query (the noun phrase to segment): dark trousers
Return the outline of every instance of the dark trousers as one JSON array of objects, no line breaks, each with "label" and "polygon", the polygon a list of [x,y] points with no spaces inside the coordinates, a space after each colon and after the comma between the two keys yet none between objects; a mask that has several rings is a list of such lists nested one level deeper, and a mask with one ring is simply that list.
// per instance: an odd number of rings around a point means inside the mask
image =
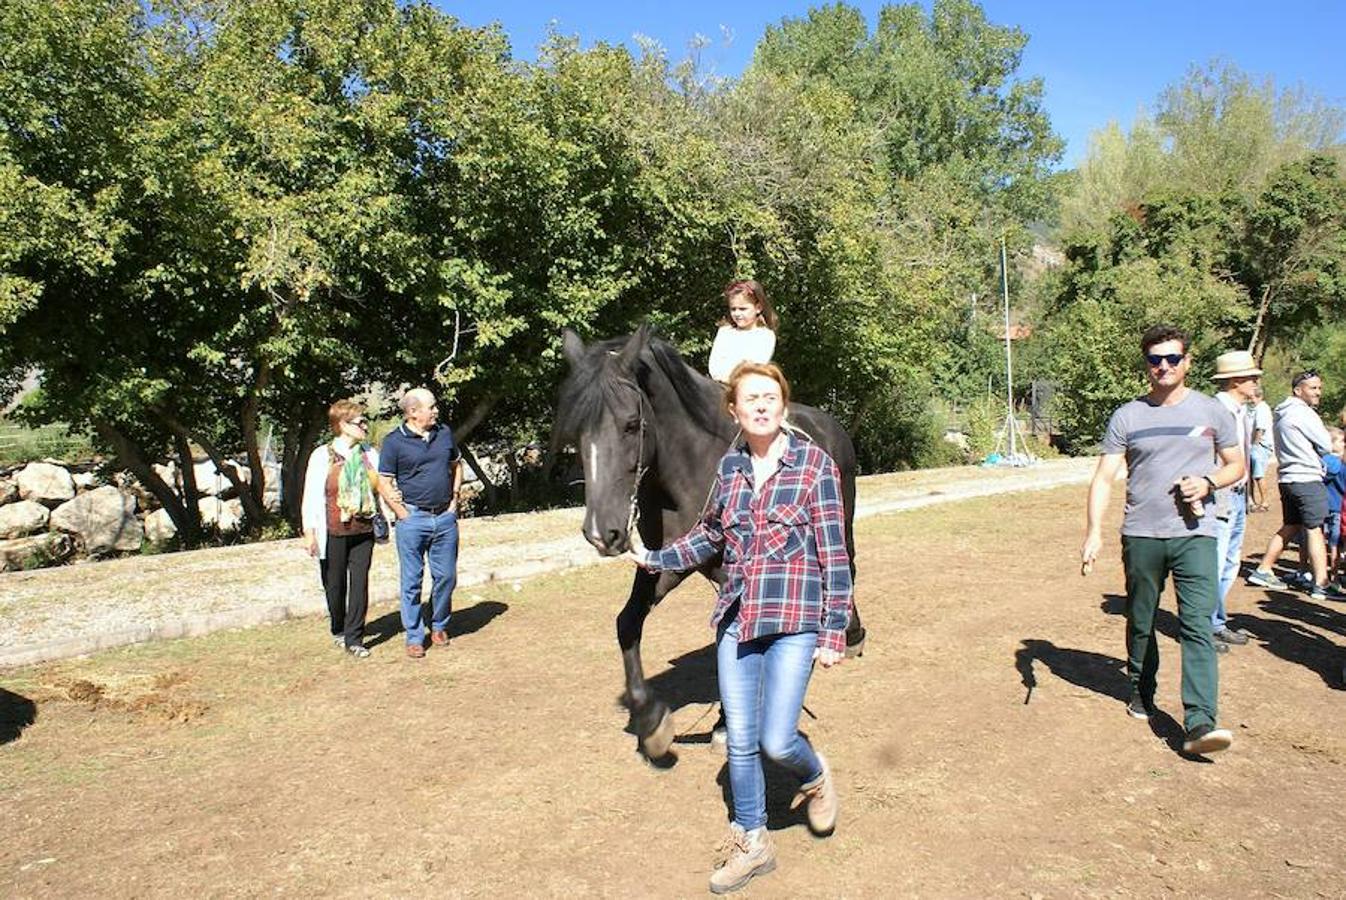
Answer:
[{"label": "dark trousers", "polygon": [[1161,539],[1122,536],[1127,595],[1126,612],[1128,655],[1128,673],[1132,688],[1150,700],[1155,694],[1160,651],[1154,634],[1157,610],[1168,572],[1172,572],[1178,599],[1179,642],[1181,651],[1181,692],[1184,709],[1184,729],[1217,724],[1218,666],[1210,621],[1217,599],[1218,568],[1216,538],[1199,536]]},{"label": "dark trousers", "polygon": [[372,533],[327,537],[326,556],[320,563],[321,577],[326,596],[330,619],[329,624],[332,636],[343,635],[346,646],[360,645],[363,641],[368,602],[368,584],[374,541]]}]

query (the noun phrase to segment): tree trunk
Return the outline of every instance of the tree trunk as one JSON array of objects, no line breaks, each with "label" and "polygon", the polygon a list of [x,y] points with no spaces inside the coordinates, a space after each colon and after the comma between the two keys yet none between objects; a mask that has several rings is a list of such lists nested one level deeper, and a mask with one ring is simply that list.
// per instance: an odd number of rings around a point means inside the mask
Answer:
[{"label": "tree trunk", "polygon": [[468,414],[453,427],[453,432],[455,439],[460,445],[470,436],[486,417],[500,399],[496,394],[488,394],[483,396]]},{"label": "tree trunk", "polygon": [[1272,284],[1266,284],[1263,289],[1257,317],[1249,344],[1248,351],[1253,355],[1256,366],[1261,367],[1267,344],[1267,333],[1269,329],[1268,317],[1270,303],[1273,296]]},{"label": "tree trunk", "polygon": [[249,528],[255,530],[265,521],[265,512],[259,498],[255,496],[240,476],[234,463],[226,459],[208,439],[189,430],[172,415],[162,410],[155,410],[156,414],[174,435],[189,441],[194,441],[204,449],[218,470],[230,481],[239,496]]},{"label": "tree trunk", "polygon": [[498,495],[497,488],[487,476],[476,458],[467,446],[458,443],[463,460],[476,475],[485,487],[487,507],[493,511],[496,507]]},{"label": "tree trunk", "polygon": [[[258,428],[260,395],[268,384],[271,371],[270,364],[264,361],[259,366],[257,377],[244,399],[241,414],[241,429],[247,461],[251,474],[250,493],[257,509],[262,510],[265,485],[265,476],[258,444]],[[259,525],[261,521],[259,517],[256,521]]]},{"label": "tree trunk", "polygon": [[302,496],[308,456],[321,437],[322,428],[326,425],[324,406],[315,406],[295,417],[296,425],[287,430],[282,465],[282,498],[284,514],[286,518],[297,531],[302,528]]},{"label": "tree trunk", "polygon": [[168,514],[179,534],[186,536],[194,532],[195,520],[188,513],[182,501],[173,488],[163,481],[137,445],[109,421],[98,419],[93,422],[95,432],[112,447],[120,466],[131,471],[135,476],[159,501]]},{"label": "tree trunk", "polygon": [[178,457],[182,483],[182,500],[190,527],[186,530],[179,530],[184,546],[194,548],[200,541],[200,526],[199,493],[195,478],[194,461],[189,442],[181,436],[174,434],[175,451]]}]

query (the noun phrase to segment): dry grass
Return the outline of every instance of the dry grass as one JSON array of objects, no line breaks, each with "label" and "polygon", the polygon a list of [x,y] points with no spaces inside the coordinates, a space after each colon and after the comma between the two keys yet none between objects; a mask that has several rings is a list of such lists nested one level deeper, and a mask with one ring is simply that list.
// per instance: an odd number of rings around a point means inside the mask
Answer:
[{"label": "dry grass", "polygon": [[[630,573],[611,566],[526,582],[464,590],[454,647],[408,662],[394,633],[362,663],[330,650],[320,619],[132,648],[7,674],[5,688],[36,703],[36,721],[0,750],[0,893],[19,897],[310,894],[345,896],[699,896],[725,815],[722,758],[700,742],[714,717],[705,619],[712,593],[701,583],[671,596],[650,620],[644,656],[657,688],[676,706],[678,764],[662,771],[641,762],[614,701],[622,679],[611,624]],[[781,860],[779,871],[751,888],[754,896],[1133,896],[1219,894],[1234,896],[1342,896],[1346,741],[1339,727],[1346,614],[1302,599],[1237,588],[1230,607],[1258,640],[1222,660],[1222,719],[1236,731],[1236,748],[1208,765],[1180,758],[1164,732],[1127,719],[1117,698],[1122,620],[1104,609],[1121,584],[1114,540],[1092,578],[1080,580],[1072,557],[1079,540],[1084,491],[1072,489],[978,501],[867,520],[860,525],[860,600],[872,640],[864,658],[814,678],[802,727],[833,760],[844,794],[841,826],[833,839],[815,842],[786,808],[793,785],[771,770],[769,809]],[[1165,638],[1159,705],[1179,719],[1177,648]],[[1249,548],[1265,539],[1270,517],[1256,516]]]}]

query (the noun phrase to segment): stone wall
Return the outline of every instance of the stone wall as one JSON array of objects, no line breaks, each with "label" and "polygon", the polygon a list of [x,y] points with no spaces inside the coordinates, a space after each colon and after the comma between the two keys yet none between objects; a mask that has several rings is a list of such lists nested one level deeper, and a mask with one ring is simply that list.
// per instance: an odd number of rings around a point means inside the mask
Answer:
[{"label": "stone wall", "polygon": [[[166,511],[160,508],[152,494],[130,476],[119,472],[105,479],[96,466],[68,466],[55,460],[45,460],[0,472],[0,572],[53,565],[80,558],[90,559],[139,552],[148,545],[167,543],[177,532]],[[243,517],[242,502],[233,495],[233,484],[207,459],[194,463],[202,526],[223,535],[239,530]],[[272,510],[280,510],[280,474],[278,465],[266,468],[265,504]],[[177,467],[171,463],[154,467],[165,482],[182,491]],[[250,471],[240,464],[235,468],[243,482],[250,482]]]}]

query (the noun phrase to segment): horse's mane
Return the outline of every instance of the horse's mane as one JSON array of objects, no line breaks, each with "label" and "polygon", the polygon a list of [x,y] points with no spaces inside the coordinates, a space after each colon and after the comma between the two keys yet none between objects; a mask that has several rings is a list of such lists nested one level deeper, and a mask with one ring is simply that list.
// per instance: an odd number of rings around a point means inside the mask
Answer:
[{"label": "horse's mane", "polygon": [[[648,350],[655,364],[668,379],[695,423],[703,429],[712,434],[723,431],[728,420],[722,405],[723,391],[708,378],[692,368],[672,345],[660,338],[655,337],[650,340]],[[713,397],[712,402],[706,403],[708,395]]]},{"label": "horse's mane", "polygon": [[629,338],[618,337],[592,343],[586,347],[584,356],[577,362],[572,362],[572,370],[561,386],[555,427],[557,436],[566,440],[575,440],[589,423],[597,421],[603,409],[609,406],[622,382],[606,366],[609,354],[619,351]]},{"label": "horse's mane", "polygon": [[[561,386],[556,423],[556,433],[564,439],[574,439],[590,424],[597,421],[603,409],[609,407],[623,388],[623,378],[607,363],[610,355],[621,351],[629,339],[629,335],[593,342]],[[651,337],[639,357],[634,375],[641,388],[648,393],[650,376],[657,370],[669,381],[692,420],[700,427],[712,433],[723,430],[724,423],[718,402],[706,402],[713,389],[711,382],[692,368],[671,344],[659,337]]]}]

